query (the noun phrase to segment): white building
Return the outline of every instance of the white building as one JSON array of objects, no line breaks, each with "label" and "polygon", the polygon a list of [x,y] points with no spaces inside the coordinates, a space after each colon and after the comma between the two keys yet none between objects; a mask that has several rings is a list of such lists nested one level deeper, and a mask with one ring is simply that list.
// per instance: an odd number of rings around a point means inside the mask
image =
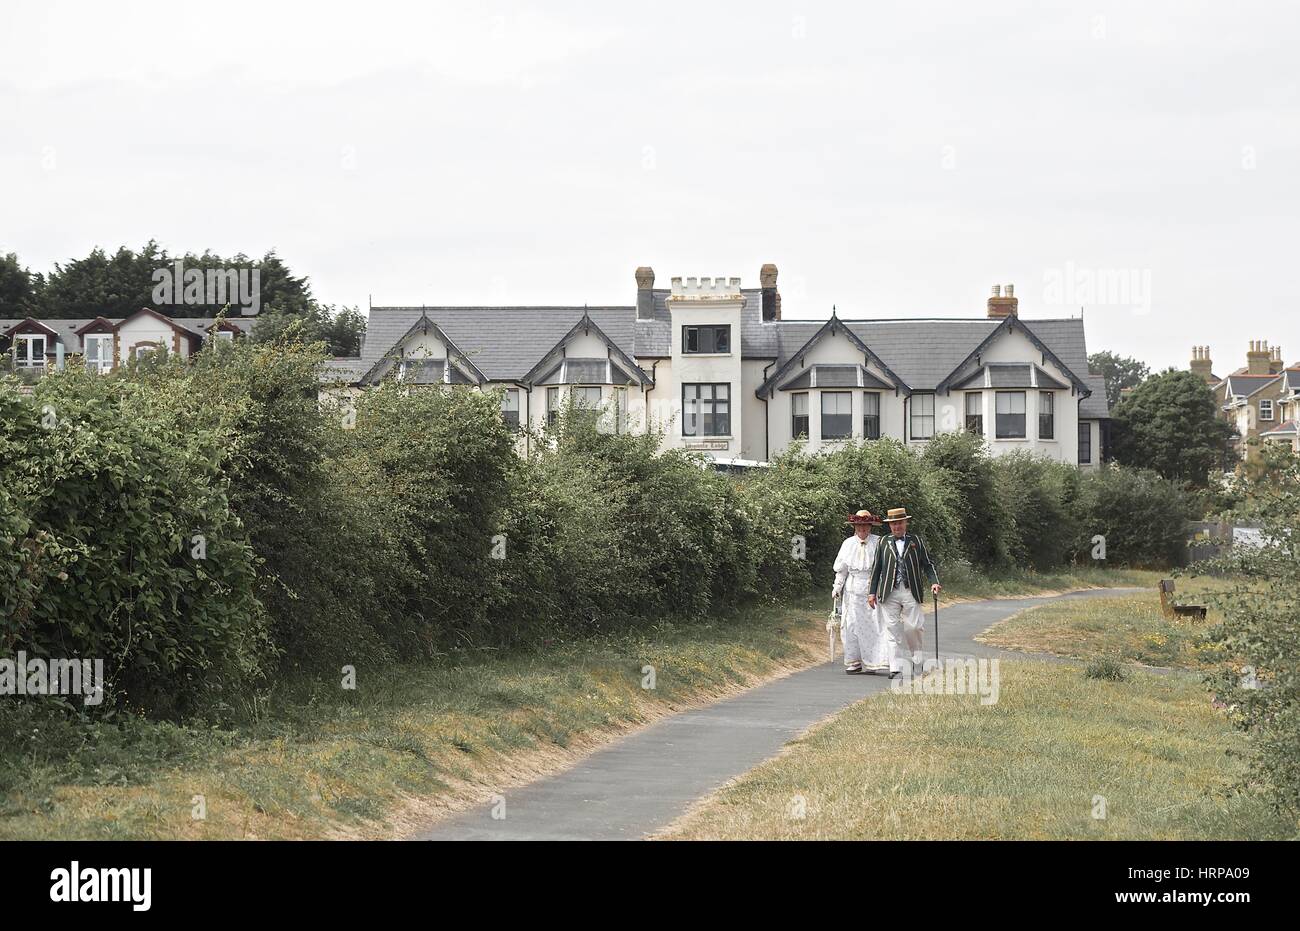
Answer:
[{"label": "white building", "polygon": [[739,278],[673,278],[669,289],[655,288],[653,270],[638,268],[636,305],[616,307],[372,307],[361,357],[333,360],[327,374],[336,387],[363,388],[391,376],[419,384],[444,383],[504,389],[503,413],[512,422],[540,427],[569,401],[599,409],[606,430],[642,430],[649,423],[664,431],[666,445],[701,451],[721,462],[764,462],[796,443],[813,452],[854,440],[891,437],[920,446],[938,432],[968,429],[982,434],[995,454],[1024,449],[1090,468],[1100,463],[1108,416],[1103,379],[1089,373],[1081,318],[1022,320],[1012,287],[994,289],[983,317],[933,319],[783,320],[775,266],[765,265],[757,288],[744,288]]},{"label": "white building", "polygon": [[20,374],[39,375],[49,368],[62,369],[70,359],[100,372],[108,372],[134,359],[158,352],[186,359],[208,341],[216,339],[234,339],[251,331],[255,317],[239,317],[228,320],[170,317],[146,307],[124,318],[63,319],[56,318],[0,320],[0,351],[8,356],[11,369]]}]

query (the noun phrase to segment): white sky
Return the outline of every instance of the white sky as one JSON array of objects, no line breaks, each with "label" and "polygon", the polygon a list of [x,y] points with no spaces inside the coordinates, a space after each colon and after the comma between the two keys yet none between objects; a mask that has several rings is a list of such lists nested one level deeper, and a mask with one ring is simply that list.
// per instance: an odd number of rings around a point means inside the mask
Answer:
[{"label": "white sky", "polygon": [[[1282,3],[762,3],[244,3],[60,3],[5,0],[0,8],[0,252],[15,251],[32,269],[155,237],[171,251],[278,252],[329,304],[365,304],[634,303],[634,267],[651,264],[665,287],[671,275],[737,275],[753,286],[762,262],[777,263],[786,317],[891,317],[981,315],[991,283],[1015,282],[1024,318],[1078,314],[1081,285],[1109,273],[1130,276],[1138,291],[1087,304],[1089,345],[1185,368],[1192,344],[1210,344],[1219,374],[1243,364],[1248,339],[1266,339],[1300,361],[1300,291],[1292,255],[1300,244],[1300,11]],[[1069,270],[1080,276],[1073,292],[1052,287]]]}]

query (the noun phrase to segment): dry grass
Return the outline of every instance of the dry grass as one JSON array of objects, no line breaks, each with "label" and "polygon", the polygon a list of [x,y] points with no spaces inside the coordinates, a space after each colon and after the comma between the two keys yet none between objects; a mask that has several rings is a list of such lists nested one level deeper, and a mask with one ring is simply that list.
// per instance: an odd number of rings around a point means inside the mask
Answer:
[{"label": "dry grass", "polygon": [[[1163,616],[1157,591],[1151,590],[1130,595],[1051,603],[1026,611],[993,625],[976,639],[1001,648],[1028,652],[1051,653],[1084,660],[1108,658],[1124,663],[1191,669],[1208,669],[1226,659],[1220,649],[1206,640],[1204,633],[1221,618],[1213,608],[1205,621]],[[1194,602],[1217,583],[1210,579],[1179,580],[1175,601]]]},{"label": "dry grass", "polygon": [[[1227,793],[1240,771],[1226,753],[1240,742],[1195,677],[1139,672],[1121,682],[1090,681],[1078,667],[1029,661],[1002,663],[999,702],[985,707],[973,696],[882,695],[862,701],[791,744],[786,752],[728,785],[660,835],[672,839],[1120,839],[1278,838],[1295,836],[1297,826],[1278,819],[1259,799]],[[1104,797],[1105,819],[1093,815]]]},{"label": "dry grass", "polygon": [[[341,693],[337,680],[306,685],[274,698],[265,719],[233,733],[137,722],[128,734],[100,725],[104,743],[73,734],[54,745],[40,734],[27,735],[17,751],[6,750],[0,808],[0,838],[242,838],[401,837],[441,815],[567,765],[596,746],[665,715],[712,700],[824,659],[824,615],[819,601],[807,600],[693,625],[663,625],[642,633],[605,637],[451,667],[427,665],[359,672],[357,692]],[[642,689],[642,667],[655,666],[655,690]],[[200,795],[207,817],[191,817]]]}]

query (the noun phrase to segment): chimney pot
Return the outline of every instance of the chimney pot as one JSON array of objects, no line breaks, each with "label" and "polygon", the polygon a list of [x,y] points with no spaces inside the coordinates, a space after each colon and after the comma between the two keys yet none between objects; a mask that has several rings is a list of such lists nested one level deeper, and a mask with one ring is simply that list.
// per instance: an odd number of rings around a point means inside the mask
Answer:
[{"label": "chimney pot", "polygon": [[1005,295],[1001,285],[993,285],[992,294],[987,303],[987,317],[999,319],[1018,315],[1018,300],[1014,295],[1014,286],[1009,284],[1005,288]]}]

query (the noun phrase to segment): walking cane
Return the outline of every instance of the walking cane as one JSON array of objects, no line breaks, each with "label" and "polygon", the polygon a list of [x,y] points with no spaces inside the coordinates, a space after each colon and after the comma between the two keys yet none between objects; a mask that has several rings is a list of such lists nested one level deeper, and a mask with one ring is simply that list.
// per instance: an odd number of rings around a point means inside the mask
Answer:
[{"label": "walking cane", "polygon": [[933,592],[934,608],[935,647],[935,653],[936,663],[939,659],[939,632],[938,609],[938,594]]}]

